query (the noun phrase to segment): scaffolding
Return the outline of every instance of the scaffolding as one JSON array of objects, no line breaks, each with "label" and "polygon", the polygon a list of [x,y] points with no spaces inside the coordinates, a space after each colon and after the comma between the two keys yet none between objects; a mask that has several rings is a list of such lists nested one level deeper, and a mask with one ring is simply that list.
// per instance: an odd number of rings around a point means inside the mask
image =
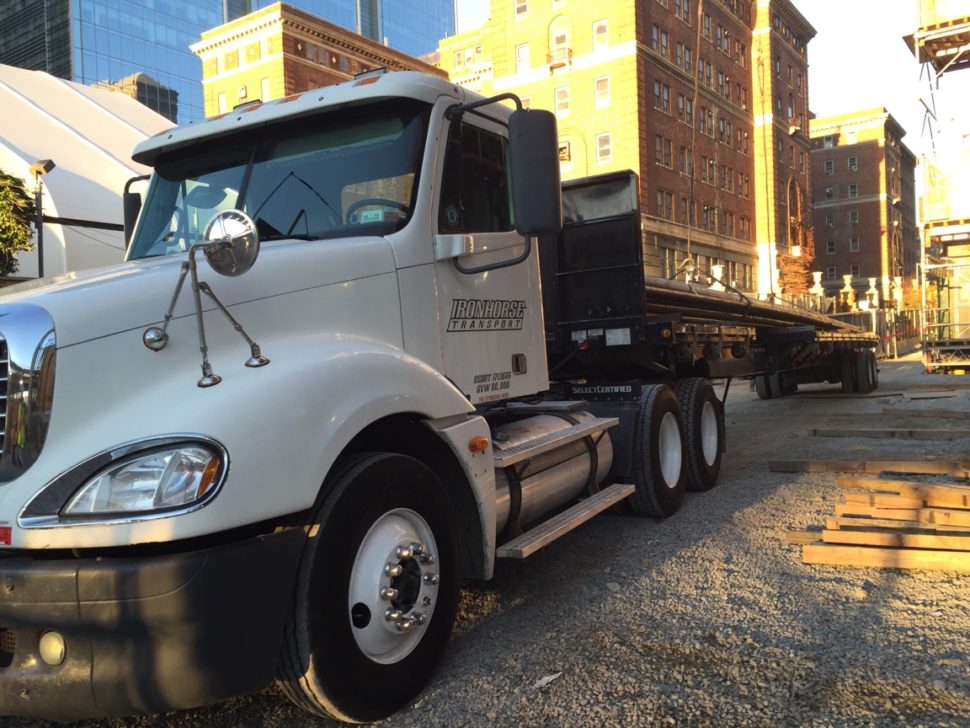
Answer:
[{"label": "scaffolding", "polygon": [[[930,152],[922,157],[923,193],[921,209],[922,254],[920,267],[922,340],[924,364],[927,372],[959,374],[970,372],[970,170],[970,136],[967,129],[941,129],[936,100],[942,76],[970,67],[970,17],[966,0],[919,0],[918,30],[904,38],[921,65],[921,81],[926,80],[928,95],[920,100],[924,110],[923,136],[928,139]],[[945,145],[943,134],[952,135],[955,130],[959,142],[953,146]],[[961,118],[957,123],[970,125],[970,120]]]}]

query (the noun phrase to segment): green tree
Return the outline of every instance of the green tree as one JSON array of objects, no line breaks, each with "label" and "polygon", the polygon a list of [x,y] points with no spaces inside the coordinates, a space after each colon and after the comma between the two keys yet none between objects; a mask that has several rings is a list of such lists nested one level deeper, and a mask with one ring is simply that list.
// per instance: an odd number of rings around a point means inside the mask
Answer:
[{"label": "green tree", "polygon": [[19,252],[33,249],[32,230],[36,217],[36,210],[32,194],[28,192],[22,179],[8,174],[0,170],[0,275],[8,275],[17,271],[19,263],[14,255]]}]

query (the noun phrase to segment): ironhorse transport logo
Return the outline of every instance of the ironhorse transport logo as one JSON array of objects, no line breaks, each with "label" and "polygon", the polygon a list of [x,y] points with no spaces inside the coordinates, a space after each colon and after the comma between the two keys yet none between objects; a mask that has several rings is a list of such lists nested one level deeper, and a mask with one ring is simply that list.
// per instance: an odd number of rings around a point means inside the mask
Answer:
[{"label": "ironhorse transport logo", "polygon": [[525,300],[477,299],[454,299],[447,327],[447,332],[456,332],[521,330],[527,306]]}]

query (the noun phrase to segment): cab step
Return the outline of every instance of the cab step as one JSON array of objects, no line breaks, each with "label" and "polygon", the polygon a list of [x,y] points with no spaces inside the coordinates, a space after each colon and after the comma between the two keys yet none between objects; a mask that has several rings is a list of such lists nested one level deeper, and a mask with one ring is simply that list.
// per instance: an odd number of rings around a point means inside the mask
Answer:
[{"label": "cab step", "polygon": [[525,559],[547,545],[633,493],[635,489],[634,484],[614,484],[581,501],[532,529],[498,547],[496,551],[496,558]]},{"label": "cab step", "polygon": [[503,450],[500,443],[493,443],[494,448],[493,453],[495,467],[504,468],[569,443],[603,431],[618,424],[619,418],[594,418],[579,423]]}]

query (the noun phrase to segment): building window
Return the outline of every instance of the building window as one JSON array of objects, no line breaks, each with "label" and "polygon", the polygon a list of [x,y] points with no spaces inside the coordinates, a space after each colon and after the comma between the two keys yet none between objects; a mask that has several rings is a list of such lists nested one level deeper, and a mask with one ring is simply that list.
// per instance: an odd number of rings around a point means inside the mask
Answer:
[{"label": "building window", "polygon": [[610,84],[609,77],[603,77],[596,78],[594,83],[595,91],[595,104],[597,108],[603,108],[609,106],[610,102]]},{"label": "building window", "polygon": [[828,149],[833,148],[835,145],[834,135],[827,135],[823,137],[823,148]]},{"label": "building window", "polygon": [[853,277],[860,277],[861,273],[860,264],[854,263],[850,265],[850,272]]},{"label": "building window", "polygon": [[836,266],[827,266],[825,274],[825,280],[836,280],[837,276],[837,270]]},{"label": "building window", "polygon": [[568,140],[560,140],[558,146],[558,154],[560,162],[571,162],[571,142]]},{"label": "building window", "polygon": [[830,200],[835,198],[835,188],[832,186],[828,186],[824,188],[825,199]]},{"label": "building window", "polygon": [[567,87],[562,87],[555,89],[555,111],[557,116],[563,116],[568,115],[570,110],[569,101],[569,91]]},{"label": "building window", "polygon": [[682,122],[684,119],[685,98],[683,94],[678,94],[677,105],[677,116]]},{"label": "building window", "polygon": [[515,53],[516,73],[519,74],[523,73],[529,70],[530,66],[530,52],[528,43],[526,43],[515,46]]},{"label": "building window", "polygon": [[850,183],[848,186],[848,197],[853,198],[858,197],[859,193],[858,188],[858,184]]},{"label": "building window", "polygon": [[826,247],[826,254],[830,255],[834,255],[836,252],[836,240],[827,240]]},{"label": "building window", "polygon": [[612,160],[612,152],[611,133],[596,134],[597,152],[597,163],[604,163]]},{"label": "building window", "polygon": [[220,92],[217,97],[217,105],[219,113],[226,113],[227,109],[227,103],[226,96],[225,92]]},{"label": "building window", "polygon": [[826,219],[825,217],[827,227],[834,227],[835,223],[835,213],[826,213]]},{"label": "building window", "polygon": [[856,171],[858,168],[857,157],[853,156],[849,156],[847,160],[847,166],[850,171]]},{"label": "building window", "polygon": [[684,69],[689,76],[692,72],[692,51],[689,47],[685,47],[684,62]]},{"label": "building window", "polygon": [[693,125],[693,99],[686,99],[685,112],[685,122],[689,125]]},{"label": "building window", "polygon": [[260,97],[261,101],[265,102],[271,99],[271,93],[270,78],[265,77],[260,80],[261,92]]},{"label": "building window", "polygon": [[859,252],[860,248],[860,240],[857,236],[850,239],[849,248],[850,252]]},{"label": "building window", "polygon": [[848,214],[849,223],[854,225],[859,223],[859,214],[857,210],[851,210]]},{"label": "building window", "polygon": [[593,27],[593,44],[594,50],[607,47],[608,43],[608,21],[605,19],[594,22]]},{"label": "building window", "polygon": [[516,19],[517,18],[525,16],[527,13],[527,0],[515,0],[514,11]]},{"label": "building window", "polygon": [[824,160],[824,174],[833,174],[834,170],[834,160]]}]

